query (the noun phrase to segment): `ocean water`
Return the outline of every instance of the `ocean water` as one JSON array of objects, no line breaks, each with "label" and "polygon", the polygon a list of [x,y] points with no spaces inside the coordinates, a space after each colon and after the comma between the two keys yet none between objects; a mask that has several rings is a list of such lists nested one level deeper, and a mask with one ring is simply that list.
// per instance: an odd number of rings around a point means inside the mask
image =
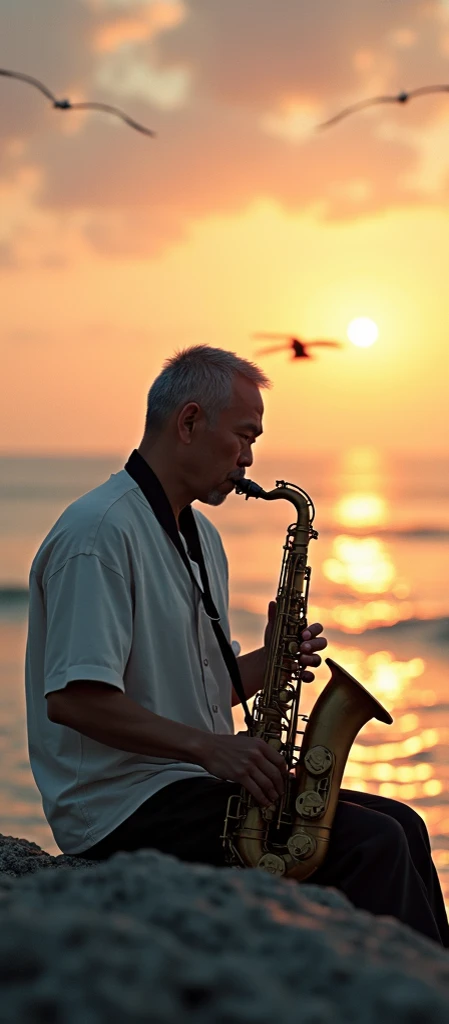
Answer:
[{"label": "ocean water", "polygon": [[[344,780],[345,787],[375,792],[407,802],[424,816],[430,832],[434,858],[449,903],[449,556],[449,458],[404,456],[356,446],[346,451],[314,457],[279,454],[278,458],[257,457],[249,475],[269,490],[280,477],[304,487],[314,500],[319,538],[309,544],[309,561],[312,567],[308,620],[323,622],[329,642],[328,654],[356,676],[391,712],[395,720],[390,727],[372,721],[363,728],[352,747]],[[50,852],[57,852],[29,766],[25,729],[24,668],[27,622],[27,585],[30,563],[41,541],[65,506],[122,468],[127,453],[113,457],[0,457],[0,832],[34,840]],[[268,603],[276,594],[287,525],[295,520],[294,507],[288,501],[256,501],[232,494],[221,508],[203,508],[221,531],[230,566],[230,615],[233,634],[245,652],[261,645]],[[323,664],[313,684],[303,687],[301,711],[308,713],[330,674]],[[243,725],[236,711],[236,727]]]}]

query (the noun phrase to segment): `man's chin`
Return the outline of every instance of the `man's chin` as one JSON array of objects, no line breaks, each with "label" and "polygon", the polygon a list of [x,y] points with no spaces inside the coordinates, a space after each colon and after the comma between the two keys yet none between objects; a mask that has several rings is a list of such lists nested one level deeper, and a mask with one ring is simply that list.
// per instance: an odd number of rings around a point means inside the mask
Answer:
[{"label": "man's chin", "polygon": [[228,495],[227,493],[224,493],[218,490],[213,490],[206,495],[203,499],[200,499],[206,504],[213,506],[218,506],[225,502]]},{"label": "man's chin", "polygon": [[212,490],[201,500],[205,503],[213,506],[217,506],[221,505],[235,488],[237,482],[230,480],[225,481],[226,489],[224,492],[220,487]]}]

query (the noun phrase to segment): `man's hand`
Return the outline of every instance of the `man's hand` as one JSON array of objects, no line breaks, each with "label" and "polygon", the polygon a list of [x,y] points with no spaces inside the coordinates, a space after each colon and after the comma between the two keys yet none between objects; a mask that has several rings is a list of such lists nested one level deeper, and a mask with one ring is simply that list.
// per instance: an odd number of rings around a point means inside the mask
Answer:
[{"label": "man's hand", "polygon": [[[321,663],[322,659],[316,652],[324,650],[327,646],[327,640],[323,637],[318,637],[323,630],[323,626],[319,623],[314,623],[306,628],[302,634],[302,643],[300,647],[300,651],[299,664],[303,670],[301,677],[302,681],[307,682],[312,682],[315,677],[313,672],[307,671],[307,667],[317,668]],[[270,601],[268,611],[268,622],[265,630],[264,643],[265,648],[268,648],[270,642],[276,614],[276,601]]]},{"label": "man's hand", "polygon": [[234,735],[209,735],[200,764],[211,774],[220,778],[239,783],[244,786],[260,805],[269,806],[281,796],[284,790],[284,779],[287,773],[287,765],[282,756],[261,738],[248,736],[245,732]]}]

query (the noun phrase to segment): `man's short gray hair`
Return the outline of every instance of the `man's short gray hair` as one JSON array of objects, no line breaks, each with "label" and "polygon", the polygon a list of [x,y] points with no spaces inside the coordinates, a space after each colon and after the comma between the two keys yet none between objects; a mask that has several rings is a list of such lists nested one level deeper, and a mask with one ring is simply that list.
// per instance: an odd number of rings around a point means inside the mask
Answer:
[{"label": "man's short gray hair", "polygon": [[213,426],[217,415],[231,404],[234,375],[239,374],[251,381],[259,388],[271,388],[271,382],[257,365],[236,355],[232,352],[204,345],[196,345],[180,351],[165,361],[163,369],[150,388],[148,395],[145,433],[159,431],[174,412],[190,402],[196,402],[204,412],[209,423]]}]

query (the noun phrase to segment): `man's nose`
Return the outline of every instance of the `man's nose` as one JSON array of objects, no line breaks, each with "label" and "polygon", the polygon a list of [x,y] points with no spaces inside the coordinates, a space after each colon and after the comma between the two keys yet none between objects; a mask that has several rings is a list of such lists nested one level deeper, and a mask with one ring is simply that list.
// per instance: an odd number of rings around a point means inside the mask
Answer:
[{"label": "man's nose", "polygon": [[245,446],[245,447],[240,454],[238,460],[238,465],[242,467],[250,467],[253,463],[253,453],[251,448],[249,444]]}]

